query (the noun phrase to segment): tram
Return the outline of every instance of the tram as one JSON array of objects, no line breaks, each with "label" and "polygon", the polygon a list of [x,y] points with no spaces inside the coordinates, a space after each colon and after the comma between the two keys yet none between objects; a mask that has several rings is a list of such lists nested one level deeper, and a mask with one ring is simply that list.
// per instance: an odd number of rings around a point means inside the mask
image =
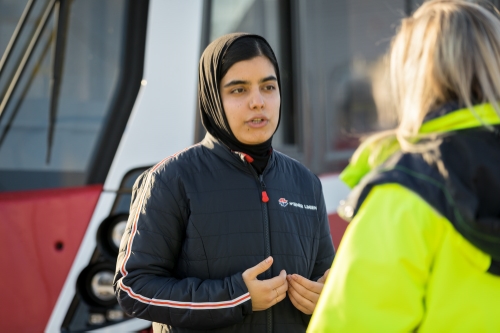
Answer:
[{"label": "tram", "polygon": [[399,19],[416,7],[412,0],[204,0],[0,0],[0,197],[0,257],[2,290],[0,320],[3,332],[99,332],[147,331],[152,323],[126,316],[117,304],[111,285],[120,241],[128,215],[132,185],[139,174],[159,161],[201,140],[204,134],[197,108],[197,65],[202,51],[209,42],[225,33],[240,31],[261,34],[270,42],[279,59],[282,81],[282,117],[280,127],[273,140],[273,147],[302,162],[322,180],[333,240],[337,248],[346,226],[335,214],[337,204],[349,191],[337,177],[364,134],[381,129],[382,117],[376,110],[377,94],[371,83]]}]

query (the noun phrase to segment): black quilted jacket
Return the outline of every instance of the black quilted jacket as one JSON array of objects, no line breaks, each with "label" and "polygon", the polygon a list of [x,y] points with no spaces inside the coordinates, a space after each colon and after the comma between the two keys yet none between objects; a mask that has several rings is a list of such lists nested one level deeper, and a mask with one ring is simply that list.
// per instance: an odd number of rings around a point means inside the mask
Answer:
[{"label": "black quilted jacket", "polygon": [[[288,274],[296,273],[315,281],[331,266],[334,255],[321,184],[318,178],[298,162],[274,150],[261,178],[240,155],[229,150],[208,134],[201,143],[166,159],[141,175],[135,184],[127,229],[121,243],[114,284],[117,297],[121,306],[129,315],[152,321],[155,332],[203,332],[211,330],[218,332],[305,332],[309,318],[294,307],[288,297],[266,311],[252,312],[250,295],[242,278],[242,272],[272,255],[274,259],[271,269],[261,275],[260,280],[277,276],[283,268]],[[268,194],[269,202],[263,202],[263,191]]]}]

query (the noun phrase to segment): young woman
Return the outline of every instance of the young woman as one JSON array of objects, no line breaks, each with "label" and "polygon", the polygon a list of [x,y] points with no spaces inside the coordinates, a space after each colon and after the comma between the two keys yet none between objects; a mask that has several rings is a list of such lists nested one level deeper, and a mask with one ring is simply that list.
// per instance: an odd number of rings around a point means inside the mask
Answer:
[{"label": "young woman", "polygon": [[499,300],[500,296],[500,131],[500,21],[495,10],[488,10],[476,4],[460,1],[430,1],[424,3],[411,17],[403,20],[401,27],[393,42],[389,60],[393,100],[400,117],[398,130],[374,136],[363,144],[341,177],[355,189],[341,206],[339,212],[351,222],[340,245],[338,253],[307,332],[500,332]]},{"label": "young woman", "polygon": [[325,275],[333,260],[334,254],[320,180],[298,162],[272,149],[272,138],[280,121],[280,78],[276,57],[267,42],[260,35],[232,34],[217,39],[208,46],[201,57],[199,73],[199,103],[203,124],[208,132],[205,139],[200,143],[164,160],[144,173],[135,183],[128,225],[120,248],[115,279],[115,289],[120,304],[129,315],[152,321],[155,332],[196,332],[214,329],[218,332],[304,332],[323,286]]}]

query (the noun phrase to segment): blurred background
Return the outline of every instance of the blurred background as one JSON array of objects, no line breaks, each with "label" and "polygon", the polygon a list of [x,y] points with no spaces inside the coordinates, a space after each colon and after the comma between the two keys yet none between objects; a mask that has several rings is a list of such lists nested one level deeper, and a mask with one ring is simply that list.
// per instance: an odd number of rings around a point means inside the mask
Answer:
[{"label": "blurred background", "polygon": [[164,158],[201,140],[204,135],[197,106],[197,66],[202,50],[215,38],[230,32],[250,32],[265,36],[277,54],[282,78],[282,120],[273,142],[273,147],[300,161],[321,178],[327,204],[333,241],[337,247],[347,224],[338,219],[335,209],[348,190],[338,179],[338,173],[346,166],[361,137],[375,131],[395,127],[396,120],[385,83],[386,73],[384,58],[400,20],[415,11],[422,2],[412,0],[39,0],[0,0],[0,260],[3,297],[0,301],[2,330],[22,332],[79,332],[92,330],[114,332],[149,330],[150,323],[126,317],[117,304],[111,286],[120,241],[128,216],[132,185],[139,174]]}]

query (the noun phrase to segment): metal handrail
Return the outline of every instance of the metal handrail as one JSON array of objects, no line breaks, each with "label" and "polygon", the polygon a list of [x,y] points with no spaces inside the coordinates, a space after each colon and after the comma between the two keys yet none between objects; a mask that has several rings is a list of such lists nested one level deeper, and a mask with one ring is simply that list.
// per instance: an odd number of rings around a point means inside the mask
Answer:
[{"label": "metal handrail", "polygon": [[17,42],[20,34],[25,26],[26,20],[34,5],[34,0],[30,0],[27,4],[16,27],[12,36],[2,57],[0,61],[0,76],[5,65],[9,58],[12,50]]},{"label": "metal handrail", "polygon": [[55,4],[56,0],[51,0],[46,8],[27,49],[26,50],[13,78],[4,96],[0,105],[0,120],[1,120],[5,110],[10,102],[10,98],[17,86],[19,79],[23,73],[25,69],[27,64],[31,57],[34,49],[38,43],[40,38],[39,38],[45,27],[49,19],[51,13]]}]

